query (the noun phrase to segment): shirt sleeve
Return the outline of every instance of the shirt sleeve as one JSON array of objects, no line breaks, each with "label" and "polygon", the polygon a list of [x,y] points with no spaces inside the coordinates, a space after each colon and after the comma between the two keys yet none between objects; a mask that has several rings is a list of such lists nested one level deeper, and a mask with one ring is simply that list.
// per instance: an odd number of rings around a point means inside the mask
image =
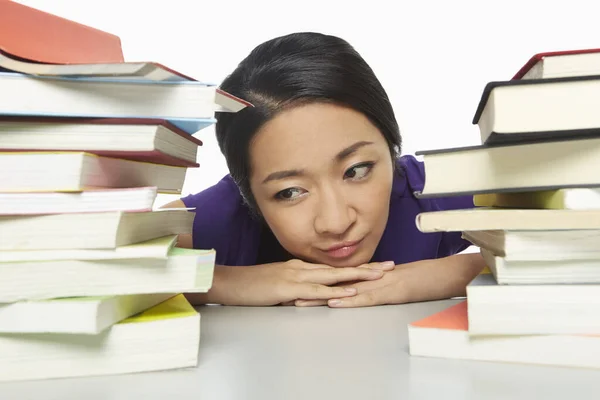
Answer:
[{"label": "shirt sleeve", "polygon": [[[474,209],[473,196],[447,196],[445,197],[434,197],[421,200],[429,203],[424,208],[428,211],[442,211],[460,209]],[[462,232],[442,232],[438,247],[437,256],[439,258],[445,257],[459,253],[471,246],[471,243],[462,238]],[[403,156],[402,163],[409,175],[409,180],[413,193],[416,191],[422,191],[426,177],[424,163],[411,156]]]},{"label": "shirt sleeve", "polygon": [[181,199],[187,208],[195,208],[195,215],[192,233],[193,245],[194,249],[214,249],[216,253],[216,264],[233,266],[238,265],[252,265],[255,261],[258,244],[257,224],[250,215],[248,208],[243,202],[242,197],[231,177],[227,175],[216,184],[198,193],[189,195]]}]

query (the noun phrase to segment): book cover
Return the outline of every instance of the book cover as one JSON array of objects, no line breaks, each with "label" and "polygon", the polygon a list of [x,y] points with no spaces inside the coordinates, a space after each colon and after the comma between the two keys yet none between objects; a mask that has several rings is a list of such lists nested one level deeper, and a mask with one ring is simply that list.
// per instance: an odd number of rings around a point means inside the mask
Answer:
[{"label": "book cover", "polygon": [[45,12],[11,1],[0,1],[0,52],[11,55],[20,59],[41,63],[58,64],[85,63],[119,63],[124,61],[120,38],[116,35]]},{"label": "book cover", "polygon": [[535,54],[522,66],[512,78],[512,80],[518,80],[522,78],[531,68],[546,57],[561,56],[583,54],[593,53],[600,52],[600,48],[596,48],[592,49],[588,49],[566,50],[559,51],[543,52]]}]

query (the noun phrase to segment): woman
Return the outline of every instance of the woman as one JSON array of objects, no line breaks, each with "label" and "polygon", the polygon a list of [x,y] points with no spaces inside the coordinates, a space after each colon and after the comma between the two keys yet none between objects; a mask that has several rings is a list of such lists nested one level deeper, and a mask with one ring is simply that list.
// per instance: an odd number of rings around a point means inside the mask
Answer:
[{"label": "woman", "polygon": [[296,33],[270,40],[256,47],[221,84],[223,89],[254,104],[236,114],[222,113],[217,116],[216,135],[230,173],[214,186],[169,204],[168,207],[188,207],[197,209],[192,238],[180,238],[179,246],[216,250],[217,263],[213,286],[209,293],[187,295],[194,304],[213,303],[229,305],[278,305],[352,307],[422,301],[464,295],[466,284],[485,266],[479,254],[456,255],[470,245],[457,233],[421,233],[416,229],[415,218],[419,212],[473,207],[472,197],[418,199],[412,194],[424,188],[424,166],[412,156],[400,156],[401,138],[393,110],[386,93],[368,65],[348,43],[336,37],[313,33]]}]

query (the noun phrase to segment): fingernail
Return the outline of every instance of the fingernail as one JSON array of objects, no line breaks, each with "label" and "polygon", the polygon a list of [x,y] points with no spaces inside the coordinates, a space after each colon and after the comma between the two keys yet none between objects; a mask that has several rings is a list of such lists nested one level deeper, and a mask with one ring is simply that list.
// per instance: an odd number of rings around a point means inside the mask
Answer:
[{"label": "fingernail", "polygon": [[384,261],[386,262],[381,262],[379,265],[383,268],[391,268],[395,267],[395,262],[393,261]]},{"label": "fingernail", "polygon": [[335,299],[328,301],[328,305],[332,306],[336,306],[341,304],[342,303],[341,300]]},{"label": "fingernail", "polygon": [[356,290],[358,289],[354,288],[344,288],[345,290],[346,291],[350,293],[354,293],[352,294],[356,293]]}]

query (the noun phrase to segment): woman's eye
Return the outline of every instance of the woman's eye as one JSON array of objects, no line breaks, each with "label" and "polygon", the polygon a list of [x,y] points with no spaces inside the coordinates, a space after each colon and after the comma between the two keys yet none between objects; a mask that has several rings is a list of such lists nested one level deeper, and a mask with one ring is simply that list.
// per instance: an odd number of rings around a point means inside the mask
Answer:
[{"label": "woman's eye", "polygon": [[359,180],[365,178],[369,173],[373,167],[373,163],[364,163],[352,167],[346,171],[344,177],[350,179],[355,180]]},{"label": "woman's eye", "polygon": [[306,192],[302,189],[298,188],[289,188],[278,192],[275,196],[276,198],[282,200],[294,200]]}]

